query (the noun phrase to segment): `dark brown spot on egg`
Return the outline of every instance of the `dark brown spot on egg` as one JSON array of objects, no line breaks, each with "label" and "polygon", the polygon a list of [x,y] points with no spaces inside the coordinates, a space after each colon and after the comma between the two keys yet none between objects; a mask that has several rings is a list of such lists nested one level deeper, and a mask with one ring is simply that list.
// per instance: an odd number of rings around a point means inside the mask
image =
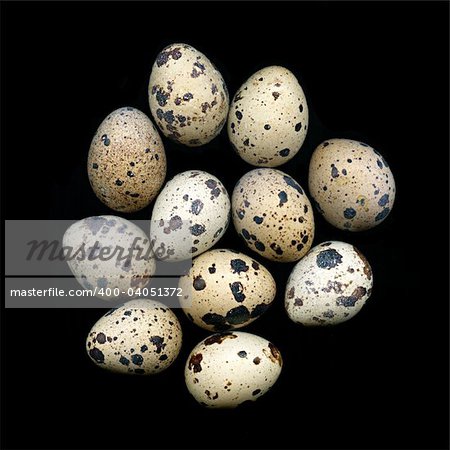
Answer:
[{"label": "dark brown spot on egg", "polygon": [[220,344],[226,339],[234,339],[238,336],[230,332],[229,333],[225,332],[226,333],[215,334],[205,339],[204,344],[208,346],[211,345],[216,344]]},{"label": "dark brown spot on egg", "polygon": [[189,370],[193,370],[194,374],[202,371],[201,363],[203,359],[202,353],[198,353],[191,356],[191,357],[188,364],[188,368]]}]

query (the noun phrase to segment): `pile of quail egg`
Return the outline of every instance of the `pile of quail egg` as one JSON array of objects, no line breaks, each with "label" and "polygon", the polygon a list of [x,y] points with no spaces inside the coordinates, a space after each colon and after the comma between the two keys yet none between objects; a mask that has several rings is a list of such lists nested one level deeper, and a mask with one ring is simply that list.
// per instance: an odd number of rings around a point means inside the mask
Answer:
[{"label": "pile of quail egg", "polygon": [[[309,163],[308,193],[295,177],[275,168],[294,158],[301,148],[308,130],[308,105],[303,91],[294,74],[284,67],[274,66],[263,68],[248,78],[230,101],[222,75],[204,54],[187,44],[173,44],[161,50],[153,65],[148,89],[150,110],[156,127],[147,115],[135,108],[124,107],[110,113],[100,125],[92,141],[88,158],[88,178],[97,197],[110,208],[120,213],[135,212],[154,202],[149,239],[141,229],[119,216],[88,217],[71,226],[64,238],[65,244],[92,243],[101,237],[103,246],[130,244],[137,235],[142,237],[142,246],[155,245],[164,248],[164,256],[173,262],[193,258],[191,270],[180,279],[181,307],[192,323],[212,333],[192,349],[185,366],[185,381],[188,390],[201,405],[212,408],[229,408],[263,396],[275,383],[282,369],[282,357],[275,345],[262,337],[237,330],[256,320],[269,309],[278,288],[285,290],[285,310],[289,319],[305,326],[337,325],[354,317],[371,295],[373,280],[370,264],[361,252],[350,243],[334,241],[313,244],[315,229],[313,209],[333,225],[341,230],[362,231],[377,226],[386,218],[392,208],[395,196],[394,178],[386,161],[376,150],[364,143],[347,139],[330,139],[318,145]],[[152,299],[135,299],[107,312],[92,328],[86,342],[89,357],[102,368],[121,373],[151,375],[167,369],[178,356],[182,341],[182,330],[175,314],[163,304]],[[230,197],[219,178],[200,170],[192,170],[178,174],[164,185],[166,174],[166,156],[161,136],[190,147],[205,145],[217,136],[225,125],[234,151],[249,164],[257,167],[238,179]],[[104,286],[125,288],[146,286],[155,271],[155,255],[145,260],[93,266],[89,261],[71,261],[71,269],[83,287]],[[297,262],[285,286],[279,286],[263,264],[264,258],[278,262]],[[248,248],[248,254],[220,248],[220,240],[229,226],[240,235]],[[177,235],[188,222],[193,240],[188,244],[180,244]]]}]

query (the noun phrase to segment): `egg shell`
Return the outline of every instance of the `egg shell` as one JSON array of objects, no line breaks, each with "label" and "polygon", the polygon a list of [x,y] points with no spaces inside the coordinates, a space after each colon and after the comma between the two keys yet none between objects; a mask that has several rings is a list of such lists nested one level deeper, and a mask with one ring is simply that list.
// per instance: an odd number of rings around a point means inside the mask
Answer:
[{"label": "egg shell", "polygon": [[240,88],[232,100],[228,117],[228,136],[234,148],[241,158],[250,164],[262,167],[276,167],[287,162],[295,156],[302,146],[306,136],[309,116],[307,102],[303,91],[294,74],[286,68],[278,66],[271,66],[262,69],[251,76]]},{"label": "egg shell", "polygon": [[205,55],[189,45],[181,43],[176,43],[168,46],[161,51],[154,62],[149,83],[149,102],[152,115],[159,128],[165,136],[179,143],[192,147],[200,146],[209,142],[219,134],[225,123],[229,107],[229,98],[227,89],[221,74]]},{"label": "egg shell", "polygon": [[350,319],[358,313],[371,295],[373,283],[372,270],[367,260],[361,252],[351,244],[337,241],[332,241],[317,245],[300,261],[295,266],[288,280],[285,296],[285,308],[290,319],[298,323],[308,326],[335,325]]},{"label": "egg shell", "polygon": [[233,408],[247,401],[255,401],[267,392],[276,382],[281,372],[283,363],[280,352],[272,343],[261,337],[252,334],[241,332],[228,332],[221,334],[213,334],[198,344],[192,351],[188,358],[185,368],[185,379],[188,390],[198,403],[209,408]]},{"label": "egg shell", "polygon": [[228,193],[222,183],[214,176],[206,172],[197,170],[191,170],[179,174],[167,183],[155,201],[151,220],[150,235],[155,254],[161,259],[165,259],[169,261],[179,261],[189,259],[201,254],[218,242],[225,232],[228,226],[230,218],[230,201]]},{"label": "egg shell", "polygon": [[290,176],[276,169],[261,168],[250,171],[239,180],[234,189],[232,197],[232,210],[234,226],[246,243],[248,247],[268,259],[281,262],[290,262],[299,260],[310,248],[314,238],[314,217],[310,202],[300,185]]},{"label": "egg shell", "polygon": [[183,295],[180,300],[183,310],[189,319],[202,328],[212,331],[221,331],[240,328],[249,324],[255,320],[268,309],[274,299],[276,291],[275,281],[269,271],[259,263],[245,254],[233,250],[223,249],[217,249],[209,251],[194,259],[192,267],[188,274],[180,279],[179,287],[182,289]]},{"label": "egg shell", "polygon": [[[86,289],[93,290],[97,288],[96,297],[106,300],[116,300],[122,297],[127,298],[134,298],[129,289],[135,290],[146,286],[155,272],[156,264],[149,240],[145,233],[133,223],[117,216],[106,215],[85,218],[72,224],[66,231],[63,238],[63,247],[69,251],[67,262],[72,272],[80,284]],[[115,291],[117,288],[122,295],[117,296]]]},{"label": "egg shell", "polygon": [[363,231],[374,227],[381,223],[389,214],[394,204],[396,189],[393,175],[386,161],[376,150],[364,143],[357,141],[345,139],[329,139],[318,146],[312,156],[309,168],[309,189],[318,210],[330,224],[340,229],[352,231]]},{"label": "egg shell", "polygon": [[89,358],[100,367],[118,373],[148,375],[156,374],[168,368],[178,356],[182,343],[182,331],[178,320],[174,313],[163,304],[153,300],[133,300],[109,311],[95,323],[88,335],[86,342],[86,348]]},{"label": "egg shell", "polygon": [[147,116],[136,108],[124,107],[111,112],[101,124],[93,137],[88,156],[88,174],[91,185],[96,196],[111,209],[122,212],[134,212],[146,207],[156,196],[164,182],[166,174],[166,157],[163,144],[156,128]]}]

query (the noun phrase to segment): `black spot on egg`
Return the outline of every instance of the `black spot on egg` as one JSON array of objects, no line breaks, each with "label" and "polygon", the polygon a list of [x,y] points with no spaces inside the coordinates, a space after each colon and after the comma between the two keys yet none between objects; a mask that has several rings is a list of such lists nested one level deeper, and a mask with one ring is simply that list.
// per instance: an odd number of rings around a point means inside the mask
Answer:
[{"label": "black spot on egg", "polygon": [[104,355],[102,351],[95,347],[90,350],[89,351],[89,355],[96,363],[100,364],[104,363]]},{"label": "black spot on egg", "polygon": [[134,365],[141,366],[143,364],[144,358],[139,354],[134,354],[131,356],[131,360]]},{"label": "black spot on egg", "polygon": [[103,136],[102,134],[101,140],[105,146],[109,146],[110,144],[110,140],[106,134],[104,134]]},{"label": "black spot on egg", "polygon": [[249,240],[250,238],[250,234],[246,229],[242,229],[241,233],[244,238],[244,239]]},{"label": "black spot on egg", "polygon": [[355,306],[356,302],[366,295],[367,291],[366,288],[362,287],[358,287],[353,291],[351,296],[341,296],[336,299],[336,305],[338,306],[351,307]]},{"label": "black spot on egg", "polygon": [[156,348],[156,353],[159,354],[160,354],[162,350],[166,347],[166,344],[164,342],[164,338],[160,336],[151,336],[149,340]]},{"label": "black spot on egg", "polygon": [[256,241],[255,244],[255,248],[259,251],[264,252],[265,250],[265,246],[262,242],[258,241]]},{"label": "black spot on egg", "polygon": [[280,200],[279,206],[281,206],[285,203],[286,203],[288,199],[287,194],[285,191],[280,191],[282,192],[279,192],[278,196]]},{"label": "black spot on egg", "polygon": [[376,215],[375,220],[376,221],[380,221],[386,218],[388,215],[390,211],[390,208],[384,208],[381,212]]},{"label": "black spot on egg", "polygon": [[219,314],[213,313],[208,313],[203,316],[202,315],[202,320],[205,324],[213,326],[215,330],[219,331],[223,331],[228,329],[231,327],[230,326],[226,324],[226,320],[225,317]]},{"label": "black spot on egg", "polygon": [[242,272],[246,272],[249,270],[249,266],[241,259],[234,259],[230,261],[230,264],[233,271],[233,273],[237,273],[239,274]]},{"label": "black spot on egg", "polygon": [[106,337],[104,333],[98,333],[96,337],[96,339],[97,343],[102,344],[104,344],[106,341]]},{"label": "black spot on egg", "polygon": [[271,249],[278,255],[282,255],[283,253],[283,251],[279,245],[275,243],[272,243],[270,246]]},{"label": "black spot on egg", "polygon": [[379,206],[384,207],[389,201],[389,194],[385,194],[379,199],[378,204]]},{"label": "black spot on egg", "polygon": [[251,318],[255,318],[260,316],[268,309],[270,305],[263,303],[256,305],[253,309],[251,313]]},{"label": "black spot on egg", "polygon": [[119,363],[123,365],[128,366],[130,363],[129,359],[124,356],[121,356],[119,360]]},{"label": "black spot on egg", "polygon": [[194,278],[193,285],[194,289],[198,291],[205,289],[206,285],[206,284],[205,280],[200,276],[202,275],[199,275]]},{"label": "black spot on egg", "polygon": [[335,164],[332,164],[331,174],[332,178],[336,178],[339,177],[339,173],[338,169],[333,165]]},{"label": "black spot on egg", "polygon": [[236,325],[242,324],[246,322],[250,319],[250,313],[248,309],[244,306],[242,305],[228,311],[226,315],[226,320],[229,324]]},{"label": "black spot on egg", "polygon": [[246,297],[244,293],[243,292],[243,286],[241,282],[234,282],[229,284],[229,286],[234,297],[234,299],[238,302],[242,302],[244,301]]},{"label": "black spot on egg", "polygon": [[342,263],[342,256],[334,249],[328,249],[322,251],[317,255],[316,259],[316,263],[319,268],[325,269],[329,269],[333,268]]},{"label": "black spot on egg", "polygon": [[197,236],[198,236],[204,233],[206,229],[204,225],[199,224],[195,224],[189,228],[192,235]]},{"label": "black spot on egg", "polygon": [[283,178],[287,185],[288,185],[293,188],[302,195],[304,194],[304,193],[301,187],[290,177],[285,175]]},{"label": "black spot on egg", "polygon": [[353,219],[355,217],[356,213],[356,211],[352,208],[346,208],[344,211],[344,217],[347,219]]},{"label": "black spot on egg", "polygon": [[194,214],[197,215],[199,215],[204,205],[202,201],[198,199],[197,199],[192,202],[190,211]]}]

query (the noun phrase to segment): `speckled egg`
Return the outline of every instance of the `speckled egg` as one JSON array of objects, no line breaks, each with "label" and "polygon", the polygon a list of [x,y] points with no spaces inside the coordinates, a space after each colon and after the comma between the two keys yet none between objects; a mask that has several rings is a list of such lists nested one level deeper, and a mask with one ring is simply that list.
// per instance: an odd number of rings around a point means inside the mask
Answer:
[{"label": "speckled egg", "polygon": [[224,234],[228,226],[230,218],[230,201],[228,193],[222,183],[214,176],[206,172],[197,170],[190,170],[177,175],[167,183],[157,198],[153,210],[150,231],[151,241],[157,257],[164,260],[177,261],[189,259],[201,254],[213,246]]},{"label": "speckled egg", "polygon": [[364,255],[356,248],[350,244],[336,241],[322,243],[316,246],[300,261],[295,266],[288,280],[285,296],[285,307],[289,317],[295,322],[308,326],[333,325],[349,320],[359,312],[371,294],[373,282],[372,270]]},{"label": "speckled egg", "polygon": [[299,260],[310,249],[314,236],[314,218],[310,202],[300,185],[290,176],[276,169],[263,168],[253,170],[244,175],[235,186],[232,197],[232,210],[234,226],[249,248],[257,252],[264,257],[274,261],[290,262]]},{"label": "speckled egg", "polygon": [[168,368],[178,356],[182,343],[182,331],[178,319],[172,311],[161,303],[151,300],[132,300],[108,312],[95,323],[88,335],[86,343],[87,352],[91,360],[104,369],[119,373],[149,375],[158,373]]},{"label": "speckled egg", "polygon": [[97,197],[110,208],[122,212],[132,212],[137,211],[145,207],[154,199],[161,188],[166,175],[166,157],[163,144],[156,128],[147,116],[136,108],[124,107],[114,111],[102,122],[93,138],[88,155],[88,174],[91,185]]},{"label": "speckled egg", "polygon": [[192,267],[189,273],[180,279],[179,286],[182,290],[183,295],[179,301],[189,319],[202,328],[213,331],[220,331],[240,328],[247,325],[255,320],[268,309],[274,299],[276,291],[275,281],[269,271],[259,263],[245,254],[233,250],[223,249],[216,249],[207,252],[194,259]]},{"label": "speckled egg", "polygon": [[281,373],[282,365],[282,358],[280,352],[272,343],[261,337],[252,334],[241,332],[228,332],[210,336],[201,342],[192,350],[185,367],[185,379],[188,390],[198,403],[209,408],[233,408],[245,402],[256,400],[266,393],[275,383]]},{"label": "speckled egg", "polygon": [[229,101],[228,92],[221,74],[205,55],[189,45],[178,43],[167,46],[161,51],[154,62],[149,83],[149,100],[151,112],[159,128],[165,136],[177,142],[192,147],[204,145],[209,142],[219,134],[225,123],[229,107]]},{"label": "speckled egg", "polygon": [[231,103],[228,118],[228,136],[237,153],[247,162],[255,166],[268,167],[275,167],[285,163],[295,156],[300,149],[305,139],[308,125],[308,107],[304,93],[294,74],[284,67],[272,66],[263,69],[252,75],[239,89]]},{"label": "speckled egg", "polygon": [[340,229],[355,231],[363,231],[374,227],[382,222],[388,215],[393,207],[396,189],[393,175],[386,161],[376,150],[364,143],[346,139],[330,139],[319,145],[315,150],[310,161],[309,174],[309,189],[318,210],[330,224]]},{"label": "speckled egg", "polygon": [[[133,298],[132,291],[146,286],[154,273],[156,266],[149,240],[145,233],[137,226],[128,220],[115,216],[106,215],[86,218],[72,224],[64,234],[63,243],[66,253],[66,260],[72,272],[82,286],[87,289],[96,289],[96,296],[105,300],[116,300],[120,298]],[[120,295],[116,294],[119,289]]]}]

